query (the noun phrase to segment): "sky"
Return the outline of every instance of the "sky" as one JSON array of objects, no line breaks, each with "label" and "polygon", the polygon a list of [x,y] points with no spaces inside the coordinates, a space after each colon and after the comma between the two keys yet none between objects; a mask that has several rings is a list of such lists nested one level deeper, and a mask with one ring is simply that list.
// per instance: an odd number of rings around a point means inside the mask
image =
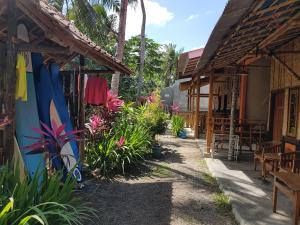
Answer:
[{"label": "sky", "polygon": [[[176,44],[178,49],[182,48],[186,51],[188,51],[199,48],[204,47],[216,23],[221,15],[228,0],[144,0],[147,14],[146,36],[162,44],[166,44],[171,43]],[[140,5],[135,6],[135,10],[132,6],[128,10],[126,32],[126,39],[139,34],[141,29],[142,15]]]}]

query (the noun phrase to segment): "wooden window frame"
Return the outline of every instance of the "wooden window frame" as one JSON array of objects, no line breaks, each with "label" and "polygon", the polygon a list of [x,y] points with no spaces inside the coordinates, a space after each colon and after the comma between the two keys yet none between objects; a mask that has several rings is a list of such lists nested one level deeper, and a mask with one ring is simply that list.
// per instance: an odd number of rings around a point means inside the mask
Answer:
[{"label": "wooden window frame", "polygon": [[[298,123],[299,105],[299,88],[291,88],[289,89],[288,106],[287,124],[287,135],[290,137],[296,138],[297,136]],[[295,114],[296,112],[295,119],[295,129],[292,133],[290,130],[290,125],[291,119],[290,121],[291,111],[291,96],[292,94],[296,94],[296,109]]]}]

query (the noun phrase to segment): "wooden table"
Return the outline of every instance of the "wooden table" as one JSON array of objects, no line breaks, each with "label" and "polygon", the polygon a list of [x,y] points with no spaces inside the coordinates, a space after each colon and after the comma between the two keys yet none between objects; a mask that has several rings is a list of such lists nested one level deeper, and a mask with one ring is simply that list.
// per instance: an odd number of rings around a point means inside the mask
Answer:
[{"label": "wooden table", "polygon": [[274,175],[273,192],[273,212],[276,213],[277,199],[277,194],[278,190],[282,192],[285,195],[291,200],[293,205],[292,224],[294,225],[298,225],[298,221],[300,206],[300,176],[297,174],[286,172],[275,172],[277,171],[271,173]]},{"label": "wooden table", "polygon": [[277,171],[278,169],[280,158],[280,153],[266,153],[263,155],[262,172],[262,177],[266,178],[267,170],[266,165],[267,163],[271,163],[272,165],[272,171]]}]

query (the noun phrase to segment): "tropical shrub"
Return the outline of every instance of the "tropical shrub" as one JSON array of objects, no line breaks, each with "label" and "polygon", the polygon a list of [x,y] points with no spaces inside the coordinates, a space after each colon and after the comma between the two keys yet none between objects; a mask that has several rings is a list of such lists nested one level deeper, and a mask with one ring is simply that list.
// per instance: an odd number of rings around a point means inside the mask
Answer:
[{"label": "tropical shrub", "polygon": [[48,178],[45,172],[43,179],[37,174],[31,179],[26,177],[22,182],[18,173],[18,168],[14,169],[7,165],[0,168],[0,224],[7,225],[18,225],[33,224],[83,224],[83,220],[87,220],[94,214],[93,210],[81,203],[82,202],[74,197],[73,193],[75,182],[72,176],[69,174],[64,183],[61,182],[63,173],[59,172]]},{"label": "tropical shrub", "polygon": [[172,115],[171,122],[171,129],[172,133],[174,136],[178,136],[179,132],[183,130],[184,126],[184,120],[181,116],[175,115],[173,117]]},{"label": "tropical shrub", "polygon": [[[25,152],[25,154],[37,154],[44,153],[46,160],[47,166],[47,170],[49,173],[53,173],[53,167],[57,170],[61,170],[64,168],[63,163],[70,165],[70,155],[65,154],[62,152],[63,146],[72,141],[77,141],[79,138],[78,134],[84,131],[77,130],[65,132],[66,124],[58,125],[53,119],[51,122],[51,127],[42,122],[41,122],[41,128],[31,128],[31,129],[42,136],[38,137],[26,136],[26,138],[34,140],[34,143],[29,145],[22,148]],[[81,176],[77,176],[78,181],[81,181]],[[58,159],[58,162],[54,163],[53,159]],[[76,176],[76,173],[73,174]]]},{"label": "tropical shrub", "polygon": [[[114,101],[117,108],[113,107],[106,107],[109,113],[103,113],[106,109],[96,110],[90,110],[91,114],[89,121],[86,125],[88,132],[89,140],[86,145],[86,161],[92,170],[94,170],[98,175],[105,176],[110,176],[116,173],[121,173],[123,174],[131,168],[137,166],[146,157],[152,153],[151,148],[152,143],[156,134],[162,134],[166,131],[168,115],[163,110],[159,96],[157,93],[152,93],[147,99],[147,103],[137,106],[133,103],[125,104],[119,101],[117,97],[113,96]],[[114,109],[112,114],[110,109]],[[109,119],[109,123],[107,123],[107,118]]]},{"label": "tropical shrub", "polygon": [[151,139],[149,131],[145,128],[143,124],[139,123],[132,124],[124,122],[124,120],[119,120],[115,125],[110,131],[105,133],[102,139],[95,142],[89,142],[86,147],[86,158],[87,162],[92,169],[96,170],[99,175],[104,176],[109,176],[115,173],[121,173],[125,174],[128,169],[135,166],[144,159],[146,155],[150,154],[150,139]]},{"label": "tropical shrub", "polygon": [[147,104],[146,102],[145,108],[142,115],[142,119],[143,119],[146,125],[147,128],[148,126],[153,137],[158,134],[164,134],[167,128],[168,123],[167,122],[169,115],[163,111],[163,105],[160,100],[159,93],[157,92],[153,92],[147,99]]}]

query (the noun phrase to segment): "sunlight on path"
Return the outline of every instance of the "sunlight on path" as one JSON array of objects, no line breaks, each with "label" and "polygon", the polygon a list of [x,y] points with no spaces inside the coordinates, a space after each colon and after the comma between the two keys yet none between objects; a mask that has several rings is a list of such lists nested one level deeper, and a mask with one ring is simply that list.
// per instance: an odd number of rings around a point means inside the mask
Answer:
[{"label": "sunlight on path", "polygon": [[216,205],[216,198],[220,193],[213,179],[209,174],[205,163],[200,157],[200,153],[195,140],[189,139],[184,140],[165,135],[158,138],[163,145],[163,152],[164,156],[161,160],[149,161],[146,163],[151,167],[151,171],[141,176],[133,177],[126,179],[122,178],[118,179],[111,183],[105,182],[100,182],[96,183],[97,187],[92,192],[88,194],[88,200],[93,202],[93,207],[99,210],[99,214],[101,224],[110,225],[213,225],[231,225],[236,223],[232,219],[232,214],[228,211],[220,210]]}]

